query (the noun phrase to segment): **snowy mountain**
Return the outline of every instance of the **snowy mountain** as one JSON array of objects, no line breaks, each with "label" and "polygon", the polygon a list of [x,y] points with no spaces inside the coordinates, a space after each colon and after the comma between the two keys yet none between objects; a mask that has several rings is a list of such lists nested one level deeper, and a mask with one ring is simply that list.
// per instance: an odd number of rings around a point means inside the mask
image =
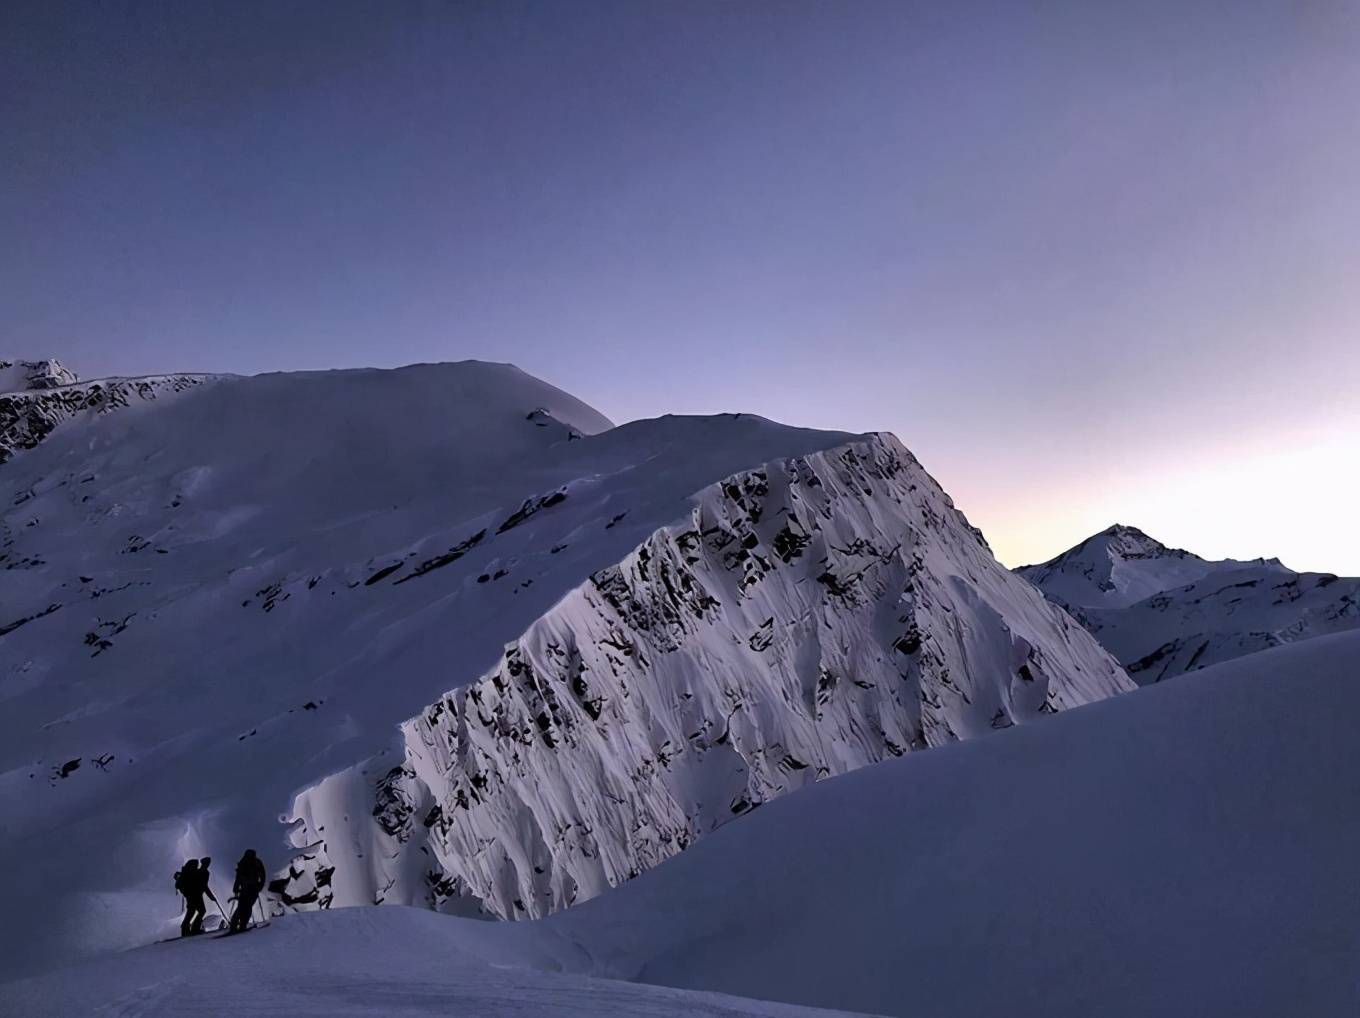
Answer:
[{"label": "snowy mountain", "polygon": [[1045,564],[1016,570],[1079,620],[1121,661],[1138,684],[1147,684],[1256,651],[1325,634],[1360,627],[1360,579],[1292,571],[1275,559],[1207,561],[1183,550],[1170,549],[1132,527],[1117,526],[1092,537]]},{"label": "snowy mountain", "polygon": [[[1354,908],[1354,845],[1360,840],[1360,753],[1352,720],[1360,710],[1360,632],[1348,632],[1243,657],[1171,683],[1065,713],[1047,723],[896,760],[809,787],[707,837],[684,854],[597,900],[533,923],[483,923],[412,909],[353,909],[284,917],[267,929],[235,940],[155,946],[0,989],[14,1012],[32,1016],[107,1013],[135,1004],[143,1015],[204,1012],[371,1015],[498,1014],[781,1014],[777,1006],[729,997],[664,996],[701,990],[916,1018],[1232,1015],[1242,1018],[1355,1015],[1360,1009],[1354,959],[1360,954],[1360,916]],[[627,987],[601,977],[677,988]]]},{"label": "snowy mountain", "polygon": [[168,877],[187,856],[214,855],[219,876],[247,844],[259,849],[276,873],[273,907],[401,901],[503,916],[540,915],[588,897],[663,860],[719,825],[788,790],[917,748],[981,734],[1132,688],[1126,675],[1086,632],[997,562],[947,497],[893,437],[798,430],[746,415],[646,420],[616,428],[582,402],[509,366],[468,362],[401,369],[74,383],[47,393],[87,392],[25,439],[0,473],[0,867],[27,876],[0,889],[4,912],[45,918],[7,927],[0,955],[4,972],[30,972],[63,957],[150,941],[178,910]]},{"label": "snowy mountain", "polygon": [[1050,599],[1070,609],[1127,607],[1154,594],[1193,583],[1214,573],[1250,567],[1288,572],[1277,559],[1242,562],[1234,560],[1208,561],[1185,550],[1170,548],[1134,527],[1117,524],[1091,537],[1044,564],[1019,567],[1016,572],[1042,589]]}]

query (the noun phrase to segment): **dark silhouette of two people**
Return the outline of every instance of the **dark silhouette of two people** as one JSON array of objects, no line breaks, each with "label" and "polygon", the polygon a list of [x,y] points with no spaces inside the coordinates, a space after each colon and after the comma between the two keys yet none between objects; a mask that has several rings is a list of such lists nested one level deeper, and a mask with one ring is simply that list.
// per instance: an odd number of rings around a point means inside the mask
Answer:
[{"label": "dark silhouette of two people", "polygon": [[[175,889],[184,897],[186,909],[181,926],[181,935],[186,937],[201,934],[206,913],[205,896],[216,904],[217,900],[210,887],[210,857],[188,860],[174,878]],[[229,925],[229,932],[244,932],[249,926],[253,909],[266,884],[266,873],[264,865],[252,848],[246,851],[237,865],[233,889],[236,903]]]}]

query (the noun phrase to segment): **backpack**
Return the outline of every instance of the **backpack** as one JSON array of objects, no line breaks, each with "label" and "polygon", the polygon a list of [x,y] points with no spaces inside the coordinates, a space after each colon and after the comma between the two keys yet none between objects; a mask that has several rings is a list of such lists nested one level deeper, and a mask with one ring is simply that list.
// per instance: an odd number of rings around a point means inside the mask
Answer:
[{"label": "backpack", "polygon": [[182,894],[192,893],[194,889],[192,886],[194,874],[188,873],[182,869],[174,873],[174,886],[176,891]]}]

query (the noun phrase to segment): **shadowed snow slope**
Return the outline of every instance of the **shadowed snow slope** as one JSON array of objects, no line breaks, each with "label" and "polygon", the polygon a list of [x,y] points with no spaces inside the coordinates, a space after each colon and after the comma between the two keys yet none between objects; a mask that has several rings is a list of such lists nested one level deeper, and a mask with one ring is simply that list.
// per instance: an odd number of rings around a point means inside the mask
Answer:
[{"label": "shadowed snow slope", "polygon": [[829,1018],[836,1013],[703,993],[486,964],[466,952],[467,933],[450,920],[428,912],[393,908],[340,910],[322,915],[289,917],[243,937],[161,944],[109,957],[43,978],[0,986],[0,1013],[28,1018],[72,1018],[101,1015],[177,1018],[194,1015],[307,1018],[423,1018],[442,1015],[475,1018],[525,1018],[549,1015],[576,1018]]},{"label": "shadowed snow slope", "polygon": [[1207,561],[1185,551],[1168,548],[1132,527],[1117,526],[1091,538],[1044,565],[1021,567],[1017,572],[1041,588],[1049,599],[1067,609],[1124,665],[1135,682],[1144,685],[1256,651],[1321,635],[1360,627],[1360,579],[1313,573],[1297,574],[1275,559]]},{"label": "shadowed snow slope", "polygon": [[[623,880],[754,805],[812,780],[918,747],[998,728],[1132,688],[1124,673],[1087,633],[998,563],[939,488],[892,436],[803,431],[745,415],[647,420],[617,428],[578,400],[507,365],[471,363],[214,379],[62,418],[0,469],[0,872],[25,874],[0,886],[0,913],[32,918],[0,929],[0,973],[30,973],[65,957],[146,942],[178,907],[169,876],[189,856],[214,855],[220,897],[241,849],[254,846],[282,879],[271,906],[406,902],[506,915],[540,915]],[[308,857],[289,869],[289,840]]]},{"label": "shadowed snow slope", "polygon": [[602,898],[535,925],[585,947],[598,974],[916,1018],[1000,1014],[1048,1018],[1128,1015],[1339,1016],[1360,1014],[1360,909],[1356,908],[1356,849],[1360,842],[1360,631],[1254,654],[1167,684],[1065,713],[1050,722],[868,768],[809,788],[714,834],[671,862]]}]

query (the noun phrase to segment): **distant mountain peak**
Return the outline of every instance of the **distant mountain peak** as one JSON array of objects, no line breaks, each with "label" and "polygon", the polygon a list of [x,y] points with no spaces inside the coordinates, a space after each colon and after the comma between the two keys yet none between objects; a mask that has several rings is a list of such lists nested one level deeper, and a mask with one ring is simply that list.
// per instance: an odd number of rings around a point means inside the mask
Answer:
[{"label": "distant mountain peak", "polygon": [[1189,551],[1166,545],[1134,526],[1116,523],[1054,559],[1047,565],[1083,551],[1093,545],[1101,547],[1109,556],[1126,559],[1133,558],[1158,558],[1163,557],[1204,561]]},{"label": "distant mountain peak", "polygon": [[1134,526],[1116,523],[1046,562],[1017,568],[1018,573],[1042,589],[1049,598],[1071,610],[1084,607],[1123,606],[1164,590],[1196,581],[1213,568],[1211,563],[1186,550],[1167,546]]}]

